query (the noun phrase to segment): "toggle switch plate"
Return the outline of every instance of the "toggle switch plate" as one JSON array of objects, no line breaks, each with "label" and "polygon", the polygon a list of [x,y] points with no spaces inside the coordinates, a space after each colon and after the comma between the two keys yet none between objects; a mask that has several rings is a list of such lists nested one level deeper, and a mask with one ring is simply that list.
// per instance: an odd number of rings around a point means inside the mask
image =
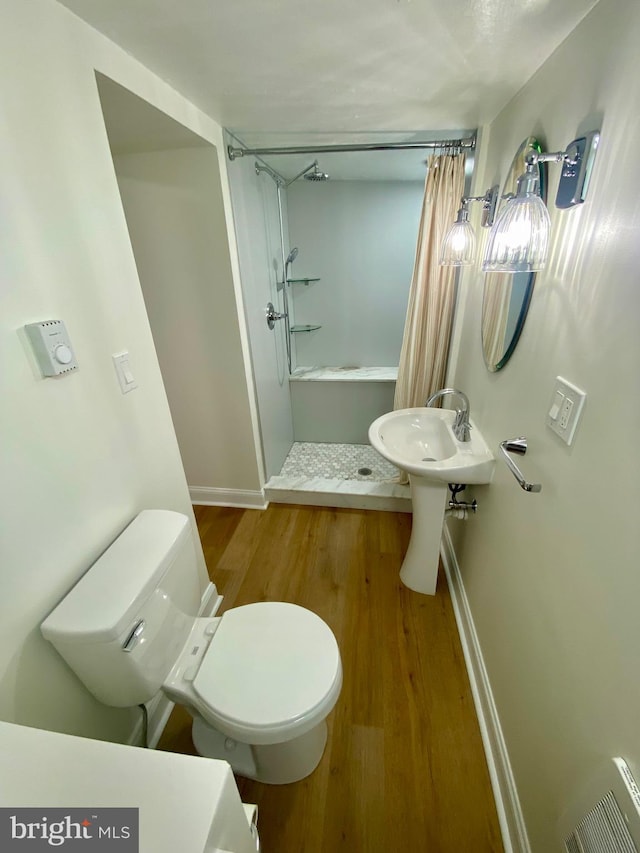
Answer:
[{"label": "toggle switch plate", "polygon": [[556,377],[551,403],[546,420],[547,426],[564,440],[568,445],[572,444],[586,398],[586,393],[571,383],[561,377]]},{"label": "toggle switch plate", "polygon": [[125,394],[133,390],[138,387],[138,383],[132,373],[130,365],[130,357],[128,351],[117,354],[113,354],[112,358],[122,393]]}]

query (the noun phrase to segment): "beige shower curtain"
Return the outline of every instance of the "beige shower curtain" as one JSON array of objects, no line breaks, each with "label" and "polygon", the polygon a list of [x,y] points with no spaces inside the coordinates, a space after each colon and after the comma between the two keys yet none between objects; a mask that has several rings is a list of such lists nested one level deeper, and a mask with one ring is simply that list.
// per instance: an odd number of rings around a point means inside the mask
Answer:
[{"label": "beige shower curtain", "polygon": [[394,399],[394,409],[423,406],[428,396],[443,386],[445,376],[454,309],[456,268],[439,265],[440,250],[446,232],[454,221],[464,189],[465,154],[442,154],[429,158],[418,240]]},{"label": "beige shower curtain", "polygon": [[505,337],[508,321],[512,287],[512,276],[501,273],[488,273],[485,278],[484,293],[482,312],[482,334],[484,355],[488,365],[495,367],[505,355]]}]

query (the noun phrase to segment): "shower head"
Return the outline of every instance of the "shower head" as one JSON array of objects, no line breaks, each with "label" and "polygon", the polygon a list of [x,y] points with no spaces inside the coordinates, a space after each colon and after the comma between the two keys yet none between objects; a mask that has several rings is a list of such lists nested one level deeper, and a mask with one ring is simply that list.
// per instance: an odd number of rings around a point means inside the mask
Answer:
[{"label": "shower head", "polygon": [[318,162],[317,160],[298,173],[295,177],[286,182],[285,186],[287,187],[301,177],[309,181],[316,181],[316,182],[329,180],[329,175],[321,171],[318,166]]},{"label": "shower head", "polygon": [[286,265],[290,264],[295,260],[297,256],[299,251],[297,247],[294,247],[290,252],[286,260]]},{"label": "shower head", "polygon": [[329,180],[330,176],[326,173],[320,170],[317,161],[313,165],[313,171],[309,171],[303,176],[304,180],[316,182],[323,182]]}]

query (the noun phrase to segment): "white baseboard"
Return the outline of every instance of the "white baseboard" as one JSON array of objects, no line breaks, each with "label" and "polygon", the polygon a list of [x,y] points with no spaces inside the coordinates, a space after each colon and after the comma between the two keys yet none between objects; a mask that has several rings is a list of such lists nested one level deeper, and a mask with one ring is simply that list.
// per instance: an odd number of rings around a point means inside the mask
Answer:
[{"label": "white baseboard", "polygon": [[479,723],[503,839],[505,853],[531,853],[528,837],[510,762],[481,649],[457,559],[449,533],[445,524],[442,538],[441,555],[448,582]]},{"label": "white baseboard", "polygon": [[248,490],[226,489],[211,487],[195,487],[188,487],[192,504],[197,505],[220,506],[254,509],[267,509],[268,503],[262,490]]},{"label": "white baseboard", "polygon": [[[146,704],[147,712],[147,747],[152,749],[156,747],[168,721],[175,704],[162,693],[158,693],[151,701]],[[222,601],[222,596],[218,594],[215,584],[210,581],[201,597],[201,603],[198,615],[202,617],[209,617],[214,615],[219,608]],[[130,745],[143,746],[143,734],[144,722],[141,710],[140,718],[136,724],[127,742]]]}]

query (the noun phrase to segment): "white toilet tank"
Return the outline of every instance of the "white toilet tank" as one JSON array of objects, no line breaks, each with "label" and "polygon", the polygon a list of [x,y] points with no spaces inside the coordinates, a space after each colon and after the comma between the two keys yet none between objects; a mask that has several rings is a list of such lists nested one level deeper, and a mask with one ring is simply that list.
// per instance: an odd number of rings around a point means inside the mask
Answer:
[{"label": "white toilet tank", "polygon": [[96,698],[105,704],[121,707],[136,705],[148,701],[158,692],[185,643],[198,612],[200,595],[192,528],[188,516],[165,510],[145,510],[138,515],[84,575],[42,624],[42,633],[53,645]]}]

